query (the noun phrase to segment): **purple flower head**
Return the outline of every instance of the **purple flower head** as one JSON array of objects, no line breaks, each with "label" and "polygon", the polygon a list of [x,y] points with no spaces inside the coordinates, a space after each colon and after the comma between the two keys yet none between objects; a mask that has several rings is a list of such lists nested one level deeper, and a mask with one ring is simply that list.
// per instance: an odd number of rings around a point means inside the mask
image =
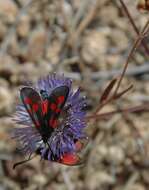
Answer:
[{"label": "purple flower head", "polygon": [[22,126],[14,129],[13,137],[18,140],[24,153],[28,154],[30,155],[34,153],[39,154],[41,158],[46,159],[50,161],[54,161],[70,165],[74,165],[79,162],[79,158],[76,154],[82,145],[82,141],[87,138],[85,132],[84,134],[84,129],[86,126],[85,118],[86,114],[84,110],[86,103],[85,98],[80,97],[80,90],[79,88],[74,92],[72,88],[72,83],[71,79],[64,77],[64,75],[58,75],[54,74],[41,79],[40,79],[35,86],[29,86],[23,87],[20,91],[20,95],[22,103],[17,106],[17,109],[13,119],[17,124]]}]

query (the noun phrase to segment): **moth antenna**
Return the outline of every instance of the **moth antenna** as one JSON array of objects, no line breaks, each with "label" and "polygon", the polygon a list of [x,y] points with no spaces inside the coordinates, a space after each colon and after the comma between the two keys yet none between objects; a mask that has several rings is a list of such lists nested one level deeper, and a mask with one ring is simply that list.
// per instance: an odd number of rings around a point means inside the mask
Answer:
[{"label": "moth antenna", "polygon": [[38,155],[33,155],[35,156],[31,157],[32,154],[30,154],[28,159],[18,162],[13,165],[13,169],[17,168],[15,167],[17,166],[25,163],[31,160],[36,156]]}]

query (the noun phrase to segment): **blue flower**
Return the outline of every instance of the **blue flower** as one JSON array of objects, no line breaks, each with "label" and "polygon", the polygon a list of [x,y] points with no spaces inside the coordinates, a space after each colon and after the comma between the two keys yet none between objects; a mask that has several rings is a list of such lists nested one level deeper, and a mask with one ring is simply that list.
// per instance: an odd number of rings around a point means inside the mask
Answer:
[{"label": "blue flower", "polygon": [[53,132],[49,135],[46,143],[44,142],[41,134],[35,125],[23,102],[17,106],[16,112],[13,118],[14,121],[21,126],[14,129],[13,133],[13,137],[19,141],[22,151],[26,154],[30,155],[34,153],[39,154],[41,158],[46,159],[50,161],[55,161],[66,164],[71,165],[72,160],[72,165],[78,162],[78,158],[77,154],[78,148],[78,144],[82,146],[82,141],[87,138],[86,133],[85,135],[84,129],[86,126],[86,120],[85,122],[86,113],[83,108],[86,106],[86,102],[85,98],[80,96],[80,87],[74,92],[72,88],[72,80],[68,78],[64,77],[64,75],[59,75],[53,74],[53,75],[42,78],[33,86],[30,86],[41,96],[41,100],[43,101],[50,96],[55,88],[63,86],[67,86],[69,90],[69,94],[68,95],[65,103],[58,118],[58,126],[51,131]]}]

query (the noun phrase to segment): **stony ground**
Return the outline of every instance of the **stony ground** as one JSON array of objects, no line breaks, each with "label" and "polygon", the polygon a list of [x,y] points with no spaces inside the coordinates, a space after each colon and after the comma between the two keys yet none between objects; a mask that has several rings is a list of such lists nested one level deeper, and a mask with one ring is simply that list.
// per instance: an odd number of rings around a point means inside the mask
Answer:
[{"label": "stony ground", "polygon": [[[71,167],[64,166],[57,164],[50,164],[46,161],[40,162],[40,158],[36,158],[14,170],[12,168],[14,162],[23,159],[23,155],[16,151],[17,144],[10,137],[10,132],[16,126],[12,122],[9,116],[13,114],[15,110],[15,106],[18,101],[18,91],[19,87],[29,81],[35,82],[38,78],[54,72],[59,73],[63,73],[67,76],[72,78],[74,82],[74,87],[81,86],[82,90],[82,95],[86,95],[88,99],[88,114],[92,113],[96,107],[102,91],[111,79],[119,75],[127,58],[127,56],[136,38],[136,34],[133,28],[123,10],[119,1],[97,0],[35,0],[0,0],[0,190],[17,190],[21,189],[32,190],[117,190],[147,190],[149,186],[149,154],[148,150],[149,138],[149,120],[148,113],[130,114],[126,115],[116,114],[109,119],[89,122],[87,132],[90,138],[86,156],[86,162],[83,166]],[[128,93],[118,101],[107,105],[105,110],[108,111],[122,107],[137,105],[149,102],[149,66],[147,50],[139,46],[131,61],[122,85],[125,89],[131,82],[134,86],[133,90]],[[136,8],[137,1],[124,0],[139,30],[143,27],[148,19],[148,13],[140,13]],[[146,37],[144,41],[147,45],[149,38]]]}]

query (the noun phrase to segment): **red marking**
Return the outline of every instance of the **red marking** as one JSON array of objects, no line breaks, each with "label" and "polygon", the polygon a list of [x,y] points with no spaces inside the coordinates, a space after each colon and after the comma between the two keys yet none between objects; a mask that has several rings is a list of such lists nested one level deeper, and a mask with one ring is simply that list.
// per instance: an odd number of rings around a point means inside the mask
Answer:
[{"label": "red marking", "polygon": [[53,109],[53,111],[57,108],[56,104],[52,103],[51,103],[50,107],[52,111]]},{"label": "red marking", "polygon": [[24,100],[25,103],[28,104],[32,104],[32,100],[30,98],[26,97]]},{"label": "red marking", "polygon": [[38,121],[36,121],[36,126],[37,128],[41,126],[40,125]]},{"label": "red marking", "polygon": [[59,104],[63,103],[65,99],[65,97],[64,96],[60,96],[57,98],[58,104]]},{"label": "red marking", "polygon": [[74,165],[78,163],[79,159],[79,158],[76,154],[72,153],[67,153],[65,154],[64,154],[60,161],[62,163],[68,165]]},{"label": "red marking", "polygon": [[53,123],[53,128],[56,128],[58,125],[58,121],[55,119]]},{"label": "red marking", "polygon": [[61,111],[58,107],[55,111],[56,113],[60,113]]},{"label": "red marking", "polygon": [[80,151],[82,149],[83,145],[80,141],[77,141],[75,144],[77,152],[78,151]]},{"label": "red marking", "polygon": [[49,124],[52,128],[56,128],[58,123],[56,119],[52,118],[49,120]]},{"label": "red marking", "polygon": [[38,104],[33,104],[33,106],[32,107],[35,112],[37,112],[39,107]]},{"label": "red marking", "polygon": [[42,111],[44,116],[47,112],[48,108],[48,101],[46,100],[44,100],[41,105],[42,107]]}]

